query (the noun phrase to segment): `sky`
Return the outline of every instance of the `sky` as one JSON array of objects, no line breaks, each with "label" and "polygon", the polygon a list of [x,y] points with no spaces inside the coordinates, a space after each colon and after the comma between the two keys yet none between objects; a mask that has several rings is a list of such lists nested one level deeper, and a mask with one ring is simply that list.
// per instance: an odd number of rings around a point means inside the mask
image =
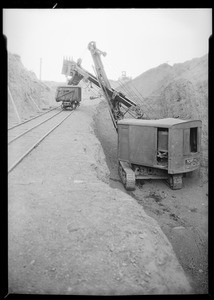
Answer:
[{"label": "sky", "polygon": [[41,79],[61,82],[65,82],[65,76],[61,74],[63,58],[64,56],[71,57],[75,60],[82,57],[82,67],[94,74],[93,67],[93,62],[90,52],[87,48],[89,42],[95,41],[97,48],[107,53],[107,56],[101,58],[108,78],[116,80],[121,76],[122,71],[126,71],[126,75],[134,78],[146,71],[163,63],[173,64],[181,63],[196,57],[201,57],[209,52],[208,40],[212,32],[212,9],[95,9],[59,9],[50,9],[3,9],[3,32],[7,40],[7,50],[12,53],[20,55],[23,65],[29,70],[34,71],[38,78],[40,77],[40,59],[42,59],[41,70]]}]

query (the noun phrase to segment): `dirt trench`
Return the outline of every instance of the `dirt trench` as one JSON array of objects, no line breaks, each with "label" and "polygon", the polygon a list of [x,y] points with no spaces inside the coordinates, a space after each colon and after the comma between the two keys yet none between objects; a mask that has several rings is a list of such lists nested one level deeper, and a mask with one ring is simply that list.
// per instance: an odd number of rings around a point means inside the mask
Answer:
[{"label": "dirt trench", "polygon": [[132,196],[143,208],[148,215],[155,219],[171,243],[174,251],[178,259],[186,274],[190,280],[194,293],[201,294],[206,294],[208,291],[208,188],[207,183],[203,184],[197,174],[189,175],[184,179],[184,186],[182,190],[172,191],[162,180],[144,181],[138,182],[135,192],[127,192],[121,183],[117,170],[117,135],[110,118],[106,102],[102,101],[97,108],[97,113],[94,118],[94,130],[97,137],[100,141],[106,158],[106,162],[110,172],[110,186],[123,191]]}]

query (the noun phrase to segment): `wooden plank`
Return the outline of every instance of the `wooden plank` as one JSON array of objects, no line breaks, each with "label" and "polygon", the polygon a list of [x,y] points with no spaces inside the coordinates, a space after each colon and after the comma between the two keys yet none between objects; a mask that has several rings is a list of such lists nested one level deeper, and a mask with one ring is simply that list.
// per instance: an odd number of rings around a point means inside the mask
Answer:
[{"label": "wooden plank", "polygon": [[9,85],[8,88],[8,92],[12,103],[14,108],[14,110],[18,119],[19,123],[21,123],[21,119],[19,115],[18,111],[13,98],[11,93],[10,90]]},{"label": "wooden plank", "polygon": [[42,111],[40,109],[34,100],[31,96],[27,94],[27,95],[31,100],[39,111]]}]

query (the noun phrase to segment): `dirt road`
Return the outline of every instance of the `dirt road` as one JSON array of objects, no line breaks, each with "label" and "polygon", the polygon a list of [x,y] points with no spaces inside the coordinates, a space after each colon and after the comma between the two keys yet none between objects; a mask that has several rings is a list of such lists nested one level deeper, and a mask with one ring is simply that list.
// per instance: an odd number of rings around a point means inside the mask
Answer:
[{"label": "dirt road", "polygon": [[85,100],[79,108],[20,164],[9,175],[8,199],[9,289],[9,293],[60,294],[112,295],[135,294],[171,294],[192,293],[189,281],[177,259],[171,245],[155,220],[146,214],[143,207],[132,197],[119,188],[112,188],[109,184],[110,173],[105,161],[104,154],[100,143],[95,136],[92,125],[94,117],[99,100],[90,101]]},{"label": "dirt road", "polygon": [[[171,243],[179,261],[186,273],[190,279],[194,292],[201,294],[208,292],[208,253],[207,255],[208,247],[208,188],[207,183],[202,183],[200,179],[196,179],[196,174],[192,174],[184,178],[184,186],[182,190],[171,190],[162,180],[145,181],[141,181],[134,192],[127,193],[135,198],[137,203],[142,206],[146,213],[157,221],[159,225]],[[108,167],[110,171],[110,186],[119,190],[126,192],[120,181],[117,170],[117,135],[111,121],[107,107],[107,103],[103,101],[99,105],[97,109],[97,113],[94,119],[94,128],[97,136],[101,142],[105,154]]]}]

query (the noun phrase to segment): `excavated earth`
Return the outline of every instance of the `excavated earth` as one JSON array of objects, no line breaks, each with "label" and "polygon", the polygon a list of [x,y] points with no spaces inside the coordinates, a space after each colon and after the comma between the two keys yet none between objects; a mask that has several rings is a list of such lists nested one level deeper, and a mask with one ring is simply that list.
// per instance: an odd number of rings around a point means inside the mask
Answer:
[{"label": "excavated earth", "polygon": [[[119,295],[142,294],[204,294],[208,291],[207,276],[208,204],[206,169],[202,172],[203,176],[197,173],[184,179],[184,186],[182,190],[172,191],[161,181],[151,181],[139,182],[135,192],[126,192],[119,179],[117,171],[117,136],[111,122],[106,103],[103,99],[89,100],[89,96],[94,94],[83,88],[83,100],[81,106],[8,175],[8,234],[9,292],[21,294]],[[9,87],[23,120],[38,113],[28,95],[32,96],[41,110],[54,105],[54,94],[58,83],[39,81],[36,76],[24,68],[18,56],[9,55]],[[13,108],[8,100],[9,127],[17,122]]]},{"label": "excavated earth", "polygon": [[121,184],[117,169],[117,134],[111,122],[106,102],[102,101],[97,108],[97,113],[94,119],[94,126],[95,132],[101,143],[105,154],[107,164],[110,171],[110,186],[125,192],[134,198],[140,207],[141,205],[145,212],[150,216],[156,220],[172,245],[173,248],[179,261],[190,280],[195,293],[207,293],[208,289],[208,196],[208,187],[207,183],[203,183],[202,179],[196,174],[187,175],[184,179],[184,186],[182,190],[171,190],[162,180],[148,180],[137,182],[137,186],[135,192],[127,192]]},{"label": "excavated earth", "polygon": [[178,261],[170,243],[155,220],[147,215],[142,207],[129,195],[119,189],[113,189],[109,184],[109,173],[101,146],[94,134],[92,123],[96,105],[86,100],[78,110],[24,160],[9,176],[9,201],[8,206],[9,228],[9,293],[64,294],[111,295],[134,294],[170,294],[191,293],[191,288],[188,279]]}]

